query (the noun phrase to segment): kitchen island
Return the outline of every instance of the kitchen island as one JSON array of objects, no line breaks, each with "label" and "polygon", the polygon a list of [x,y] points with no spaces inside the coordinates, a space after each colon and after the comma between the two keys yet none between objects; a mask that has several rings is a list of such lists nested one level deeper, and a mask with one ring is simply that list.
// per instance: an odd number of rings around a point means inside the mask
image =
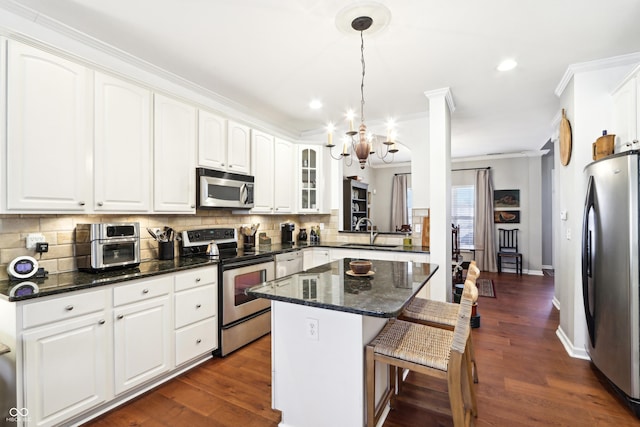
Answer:
[{"label": "kitchen island", "polygon": [[[388,319],[398,316],[404,307],[427,283],[439,267],[434,264],[391,261],[372,261],[372,274],[365,276],[351,276],[349,265],[351,259],[346,258],[251,288],[248,293],[253,296],[272,300],[272,407],[282,412],[281,427],[362,426],[366,423],[365,392],[365,365],[364,348],[384,326]],[[381,400],[387,381],[385,369],[378,369],[376,380],[376,401]]]}]

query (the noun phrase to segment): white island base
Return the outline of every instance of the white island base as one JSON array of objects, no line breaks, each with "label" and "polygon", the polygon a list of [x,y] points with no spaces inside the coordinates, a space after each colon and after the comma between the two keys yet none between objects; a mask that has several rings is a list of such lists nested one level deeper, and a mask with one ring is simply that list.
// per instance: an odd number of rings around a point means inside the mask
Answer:
[{"label": "white island base", "polygon": [[[365,358],[364,348],[383,328],[388,319],[277,301],[272,302],[272,407],[282,412],[280,427],[344,427],[365,426],[366,420]],[[376,369],[376,402],[380,401],[387,385],[387,369]]]}]

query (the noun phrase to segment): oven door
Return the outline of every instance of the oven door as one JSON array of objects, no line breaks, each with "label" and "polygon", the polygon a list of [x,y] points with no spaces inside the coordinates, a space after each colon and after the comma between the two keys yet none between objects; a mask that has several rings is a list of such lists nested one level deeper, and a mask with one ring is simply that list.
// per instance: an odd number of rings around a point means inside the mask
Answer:
[{"label": "oven door", "polygon": [[222,325],[225,326],[270,307],[270,301],[265,299],[259,299],[245,294],[245,290],[252,287],[275,278],[275,268],[274,261],[270,257],[268,262],[264,258],[257,260],[250,260],[242,262],[223,264],[222,291]]}]

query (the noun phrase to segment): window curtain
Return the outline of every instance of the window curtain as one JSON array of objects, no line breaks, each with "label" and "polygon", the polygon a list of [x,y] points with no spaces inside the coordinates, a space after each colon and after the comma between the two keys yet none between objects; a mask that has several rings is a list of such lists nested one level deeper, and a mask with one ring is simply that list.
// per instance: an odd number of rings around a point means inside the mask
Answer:
[{"label": "window curtain", "polygon": [[493,190],[491,182],[491,177],[489,169],[476,170],[475,183],[475,204],[474,243],[477,265],[480,270],[493,272],[497,271],[495,237],[493,219]]},{"label": "window curtain", "polygon": [[407,175],[396,175],[393,177],[392,194],[391,230],[399,230],[403,224],[409,224],[408,218],[407,193]]}]

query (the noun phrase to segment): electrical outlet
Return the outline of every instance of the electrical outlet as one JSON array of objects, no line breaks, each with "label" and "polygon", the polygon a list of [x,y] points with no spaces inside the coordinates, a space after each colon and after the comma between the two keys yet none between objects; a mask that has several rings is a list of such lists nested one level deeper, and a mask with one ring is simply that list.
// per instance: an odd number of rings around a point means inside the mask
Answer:
[{"label": "electrical outlet", "polygon": [[319,323],[317,319],[310,318],[306,318],[305,321],[306,332],[308,339],[314,341],[318,341],[319,339]]},{"label": "electrical outlet", "polygon": [[27,235],[26,240],[26,248],[29,249],[35,249],[37,243],[45,242],[45,238],[43,234],[37,233],[32,233]]},{"label": "electrical outlet", "polygon": [[415,227],[415,231],[416,233],[420,233],[421,231],[421,224],[416,224]]},{"label": "electrical outlet", "polygon": [[566,230],[566,238],[567,240],[571,240],[571,230],[572,229],[568,228]]},{"label": "electrical outlet", "polygon": [[320,223],[319,226],[320,230],[324,230],[325,226],[325,225],[324,223]]}]

